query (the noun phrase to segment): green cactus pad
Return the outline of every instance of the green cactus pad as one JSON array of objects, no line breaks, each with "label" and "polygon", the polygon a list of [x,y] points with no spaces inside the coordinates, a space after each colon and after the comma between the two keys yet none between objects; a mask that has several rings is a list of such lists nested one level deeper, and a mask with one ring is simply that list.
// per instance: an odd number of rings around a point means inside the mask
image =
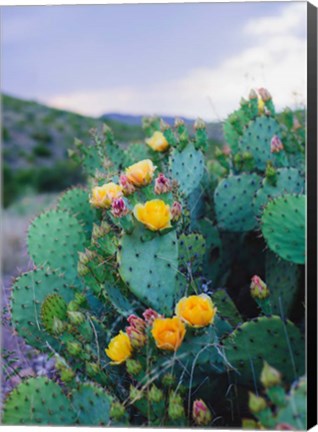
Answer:
[{"label": "green cactus pad", "polygon": [[305,195],[289,195],[287,194],[277,198],[267,204],[264,210],[261,220],[261,229],[264,237],[269,248],[285,260],[298,264],[305,264],[305,219],[306,199]]},{"label": "green cactus pad", "polygon": [[276,425],[285,424],[290,425],[292,429],[299,430],[307,430],[307,378],[302,376],[298,381],[294,383],[287,398],[287,404],[279,410],[275,419]]},{"label": "green cactus pad", "polygon": [[179,268],[183,269],[187,269],[188,265],[192,266],[191,267],[191,271],[194,272],[198,270],[202,263],[202,261],[205,251],[205,241],[202,235],[196,233],[192,233],[187,235],[181,234],[178,240],[179,252]]},{"label": "green cactus pad", "polygon": [[182,192],[187,196],[195,189],[198,187],[204,174],[204,158],[202,153],[200,150],[196,150],[193,144],[189,143],[181,152],[174,150],[169,158],[170,174],[172,178],[178,181],[180,190]]},{"label": "green cactus pad", "polygon": [[49,265],[52,269],[56,269],[64,273],[66,278],[72,283],[76,280],[77,272],[78,252],[84,250],[85,238],[84,231],[79,221],[72,215],[65,211],[59,210],[53,210],[43,213],[34,220],[29,227],[27,241],[29,254],[37,266],[44,265]]},{"label": "green cactus pad", "polygon": [[134,143],[129,145],[126,151],[131,163],[132,164],[136,163],[142,160],[149,159],[153,160],[152,159],[152,154],[149,146],[144,143]]},{"label": "green cactus pad", "polygon": [[239,145],[241,152],[250,152],[253,156],[256,167],[260,170],[265,170],[268,161],[272,161],[275,166],[279,167],[287,165],[287,159],[284,150],[279,153],[280,157],[278,157],[278,154],[271,153],[271,141],[274,135],[276,135],[281,138],[281,132],[280,125],[273,118],[265,116],[261,116],[249,124],[240,140]]},{"label": "green cactus pad", "polygon": [[112,306],[116,309],[118,313],[126,317],[135,312],[134,308],[130,299],[127,299],[127,295],[124,295],[119,287],[120,286],[115,286],[108,284],[106,284],[105,289],[108,298],[112,304]]},{"label": "green cactus pad", "polygon": [[74,294],[74,289],[69,286],[64,276],[59,274],[55,271],[40,269],[36,269],[20,276],[13,285],[11,300],[12,322],[19,335],[24,338],[28,344],[40,349],[46,349],[46,341],[55,346],[55,341],[51,336],[46,333],[41,325],[40,314],[41,304],[48,295],[57,294],[63,298],[67,302],[72,301]]},{"label": "green cactus pad", "polygon": [[227,320],[232,326],[235,326],[242,322],[242,318],[234,303],[230,297],[227,293],[225,289],[217,289],[212,295],[212,299],[214,303],[217,308],[217,313]]},{"label": "green cactus pad", "polygon": [[250,119],[242,109],[238,109],[231,114],[229,116],[225,121],[223,125],[223,130],[226,143],[229,145],[233,153],[238,152],[239,148],[239,141],[241,136],[243,132],[244,127],[246,126]]},{"label": "green cactus pad", "polygon": [[304,358],[304,340],[298,328],[292,322],[282,320],[277,316],[257,318],[244,323],[236,328],[230,335],[223,339],[224,354],[231,366],[235,369],[234,374],[237,378],[238,382],[250,385],[256,385],[262,369],[264,360],[283,373],[283,379],[287,382],[292,382],[298,376],[304,372],[305,361]]},{"label": "green cactus pad", "polygon": [[142,241],[142,229],[136,228],[132,235],[125,235],[122,237],[120,250],[117,255],[117,259],[119,264],[119,273],[131,292],[137,296],[142,302],[158,311],[162,313],[170,313],[173,305],[175,293],[175,277],[178,267],[178,252],[177,239],[175,231],[169,233],[164,235],[157,235],[153,239],[146,241]]},{"label": "green cactus pad", "polygon": [[128,154],[117,144],[115,140],[112,132],[110,128],[106,125],[104,125],[104,131],[103,129],[104,136],[104,140],[102,146],[105,150],[105,153],[108,160],[110,160],[116,170],[121,170],[131,164],[131,161]]},{"label": "green cactus pad", "polygon": [[79,188],[74,188],[67,191],[59,198],[58,205],[58,209],[67,211],[71,214],[75,216],[84,227],[84,229],[88,236],[90,237],[92,230],[92,226],[96,219],[96,210],[92,208],[89,202],[89,196],[88,192],[83,189]]},{"label": "green cactus pad", "polygon": [[80,384],[79,387],[74,390],[72,394],[72,404],[77,415],[76,423],[81,425],[92,426],[107,426],[110,420],[109,416],[112,399],[102,388],[92,384]]},{"label": "green cactus pad", "polygon": [[85,147],[85,152],[82,153],[82,165],[83,169],[88,176],[95,176],[96,172],[105,172],[105,165],[106,159],[105,154],[103,154],[97,146],[93,145]]},{"label": "green cactus pad", "polygon": [[59,425],[64,426],[74,424],[76,417],[75,413],[68,398],[63,393],[59,385],[45,377],[39,377],[37,378],[31,378],[22,382],[10,393],[5,402],[3,417],[3,423],[9,425]]},{"label": "green cactus pad", "polygon": [[272,308],[274,314],[284,317],[289,315],[291,311],[299,289],[301,280],[301,271],[298,265],[284,260],[278,259],[274,253],[267,251],[266,256],[266,282],[270,290],[270,300]]},{"label": "green cactus pad", "polygon": [[43,302],[41,308],[41,320],[43,324],[46,331],[54,334],[54,330],[53,326],[55,317],[61,321],[65,321],[67,318],[67,304],[63,298],[57,294],[53,294],[46,297]]},{"label": "green cactus pad", "polygon": [[274,187],[265,177],[263,180],[261,186],[257,192],[253,201],[253,205],[255,209],[255,214],[259,216],[263,208],[267,203],[271,199],[282,195],[286,193],[289,194],[295,193],[296,194],[300,194],[304,193],[304,178],[298,170],[294,168],[282,168],[276,170],[277,182]]},{"label": "green cactus pad", "polygon": [[253,198],[260,185],[261,179],[257,174],[242,174],[238,176],[231,176],[221,181],[218,185],[214,193],[215,207],[216,214],[218,225],[221,230],[237,232],[244,231],[251,231],[256,227],[257,221],[254,215],[254,211],[252,203]]}]

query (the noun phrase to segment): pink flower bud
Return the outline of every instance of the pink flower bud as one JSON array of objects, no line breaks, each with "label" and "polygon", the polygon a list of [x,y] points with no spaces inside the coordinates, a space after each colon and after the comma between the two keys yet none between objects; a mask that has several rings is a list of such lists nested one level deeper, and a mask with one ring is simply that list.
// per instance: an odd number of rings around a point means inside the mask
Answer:
[{"label": "pink flower bud", "polygon": [[146,335],[142,332],[136,329],[135,327],[129,326],[130,327],[126,327],[126,332],[130,340],[132,347],[136,349],[143,347],[146,341]]},{"label": "pink flower bud", "polygon": [[264,299],[268,297],[269,297],[270,292],[267,286],[263,280],[258,276],[254,275],[251,280],[251,281],[250,289],[252,297],[256,299]]},{"label": "pink flower bud", "polygon": [[277,135],[274,135],[271,141],[271,153],[278,153],[282,150],[284,149],[283,145],[280,139]]},{"label": "pink flower bud", "polygon": [[143,314],[143,316],[145,320],[147,325],[150,327],[155,319],[160,317],[160,316],[157,312],[150,308],[146,310],[145,310]]},{"label": "pink flower bud", "polygon": [[270,93],[267,89],[263,88],[259,88],[261,89],[258,89],[258,92],[263,101],[265,102],[271,99],[272,99],[272,97]]},{"label": "pink flower bud", "polygon": [[294,115],[293,122],[293,130],[297,130],[301,128],[302,127],[297,117],[295,116]]},{"label": "pink flower bud", "polygon": [[202,401],[204,400],[198,399],[200,400],[195,400],[193,404],[193,409],[192,414],[194,422],[198,425],[206,426],[210,423],[212,419],[212,415],[206,404]]},{"label": "pink flower bud", "polygon": [[276,425],[276,430],[290,430],[290,431],[294,430],[293,426],[289,425],[291,424],[285,423],[280,423]]},{"label": "pink flower bud", "polygon": [[225,156],[227,156],[231,154],[231,149],[228,145],[224,145],[222,151]]},{"label": "pink flower bud", "polygon": [[175,221],[179,220],[180,216],[181,218],[182,210],[182,206],[179,202],[175,201],[172,206],[171,208],[171,212],[172,220]]},{"label": "pink flower bud", "polygon": [[170,190],[171,192],[171,187],[170,180],[163,175],[165,174],[160,173],[156,179],[155,181],[155,185],[154,190],[156,194],[160,194],[169,192]]},{"label": "pink flower bud", "polygon": [[120,177],[120,185],[122,186],[124,195],[126,196],[130,195],[135,192],[135,187],[128,179],[126,175],[122,174]]},{"label": "pink flower bud", "polygon": [[112,213],[114,217],[119,218],[127,215],[129,211],[126,205],[124,200],[121,198],[117,199],[115,199],[112,203],[112,208],[111,213]]},{"label": "pink flower bud", "polygon": [[131,314],[127,319],[128,323],[129,321],[130,326],[136,329],[141,332],[142,332],[145,330],[146,326],[146,322],[141,318],[133,314]]}]

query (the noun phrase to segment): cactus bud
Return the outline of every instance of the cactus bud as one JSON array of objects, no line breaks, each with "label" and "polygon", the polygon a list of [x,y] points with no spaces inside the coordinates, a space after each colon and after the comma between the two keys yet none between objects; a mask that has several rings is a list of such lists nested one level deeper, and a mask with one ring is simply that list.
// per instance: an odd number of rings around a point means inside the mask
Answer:
[{"label": "cactus bud", "polygon": [[126,361],[126,365],[127,371],[130,375],[136,376],[137,375],[141,372],[142,368],[142,366],[140,362],[136,360],[131,359],[127,359]]},{"label": "cactus bud", "polygon": [[284,430],[288,430],[292,431],[295,430],[294,427],[287,423],[281,423],[277,424],[275,429],[280,431]]},{"label": "cactus bud", "polygon": [[76,139],[75,137],[74,142],[75,147],[79,148],[83,147],[83,142],[77,138]]},{"label": "cactus bud", "polygon": [[131,326],[130,326],[126,328],[126,332],[129,337],[132,347],[136,349],[140,348],[144,346],[146,341],[146,337],[144,333]]},{"label": "cactus bud", "polygon": [[156,385],[152,385],[148,394],[149,400],[152,402],[157,403],[163,400],[163,395],[164,397],[162,390],[157,387]]},{"label": "cactus bud", "polygon": [[113,200],[112,205],[111,213],[112,213],[114,217],[119,218],[123,217],[127,215],[129,211],[123,198],[121,198]]},{"label": "cactus bud", "polygon": [[251,89],[249,94],[249,98],[250,100],[255,99],[259,98],[258,97],[256,91],[253,89]]},{"label": "cactus bud", "polygon": [[196,130],[201,129],[205,129],[206,127],[206,125],[203,119],[200,118],[196,119],[196,120],[194,124],[194,129]]},{"label": "cactus bud", "polygon": [[100,371],[98,364],[91,362],[86,362],[85,367],[87,375],[92,378],[96,376]]},{"label": "cactus bud", "polygon": [[195,423],[200,426],[206,426],[210,423],[212,419],[212,415],[206,404],[202,401],[204,400],[198,399],[200,400],[195,400],[193,404],[192,416]]},{"label": "cactus bud", "polygon": [[291,128],[295,131],[301,128],[302,127],[297,117],[295,115],[293,118],[293,128]]},{"label": "cactus bud", "polygon": [[77,342],[73,341],[68,341],[66,344],[66,348],[70,355],[71,354],[73,356],[77,356],[81,353],[82,349],[81,344]]},{"label": "cactus bud", "polygon": [[170,395],[169,399],[168,412],[169,417],[173,420],[177,420],[185,416],[185,412],[182,399],[180,395],[172,392]]},{"label": "cactus bud", "polygon": [[273,165],[271,161],[268,161],[267,164],[265,172],[265,176],[266,178],[272,186],[276,186],[277,180],[277,172]]},{"label": "cactus bud", "polygon": [[155,183],[154,190],[156,194],[162,194],[171,191],[171,187],[170,180],[164,176],[161,172],[155,180]]},{"label": "cactus bud", "polygon": [[87,300],[86,301],[86,296],[83,294],[79,293],[75,293],[75,302],[80,306],[82,306],[86,304]]},{"label": "cactus bud", "polygon": [[268,100],[272,99],[272,97],[270,93],[267,89],[263,88],[259,88],[258,91],[259,94],[262,100],[265,102],[270,101]]},{"label": "cactus bud", "polygon": [[182,206],[179,202],[175,201],[172,206],[171,208],[171,212],[172,220],[174,221],[178,221],[180,219],[182,212]]},{"label": "cactus bud", "polygon": [[184,121],[180,118],[176,118],[175,121],[175,128],[177,128],[185,126],[185,125]]},{"label": "cactus bud", "polygon": [[261,374],[260,380],[266,389],[267,388],[279,385],[281,382],[281,375],[279,371],[272,367],[265,361],[264,360],[264,365]]},{"label": "cactus bud", "polygon": [[65,368],[68,367],[66,362],[65,359],[57,354],[55,356],[55,366],[56,370],[60,371]]},{"label": "cactus bud", "polygon": [[53,334],[57,335],[61,334],[64,330],[64,324],[61,320],[54,316],[52,326],[52,330]]},{"label": "cactus bud", "polygon": [[249,400],[248,404],[250,411],[254,414],[256,414],[265,409],[267,405],[266,406],[266,402],[264,398],[257,396],[254,393],[250,392],[249,393]]},{"label": "cactus bud", "polygon": [[270,292],[267,286],[263,280],[258,276],[254,275],[251,280],[250,288],[251,296],[255,299],[260,299],[260,300],[268,298],[270,294]]},{"label": "cactus bud", "polygon": [[120,185],[122,186],[123,192],[125,196],[128,196],[135,192],[135,187],[128,179],[126,175],[122,174],[120,177]]},{"label": "cactus bud", "polygon": [[73,301],[70,301],[67,307],[67,311],[78,311],[80,306],[79,305],[75,300],[71,300]]},{"label": "cactus bud", "polygon": [[127,319],[128,323],[133,327],[139,331],[143,332],[145,330],[146,326],[146,322],[141,318],[133,314],[131,314]]},{"label": "cactus bud", "polygon": [[231,154],[231,149],[229,145],[225,144],[222,149],[222,151],[223,155],[228,156]]},{"label": "cactus bud", "polygon": [[175,377],[170,373],[166,373],[162,378],[162,383],[165,387],[169,387],[175,383]]},{"label": "cactus bud", "polygon": [[79,325],[85,321],[85,316],[83,313],[75,311],[69,311],[68,310],[67,315],[71,323],[75,325]]},{"label": "cactus bud", "polygon": [[60,377],[62,381],[66,383],[71,381],[74,378],[75,374],[73,370],[69,368],[65,368],[60,371]]},{"label": "cactus bud", "polygon": [[150,327],[155,319],[160,317],[160,316],[157,312],[150,308],[143,312],[143,316],[147,325]]},{"label": "cactus bud", "polygon": [[247,100],[243,97],[241,97],[240,102],[241,107],[242,106],[246,104],[247,102]]},{"label": "cactus bud", "polygon": [[278,153],[284,149],[283,144],[279,137],[276,135],[274,135],[271,141],[270,147],[271,149],[271,153]]},{"label": "cactus bud", "polygon": [[160,121],[160,128],[162,132],[166,131],[166,130],[170,129],[170,128],[169,124],[162,119]]},{"label": "cactus bud", "polygon": [[131,401],[136,401],[142,398],[143,396],[143,392],[132,385],[130,385],[130,391],[129,396]]},{"label": "cactus bud", "polygon": [[84,277],[89,271],[89,269],[85,266],[87,265],[82,264],[79,260],[78,264],[77,269],[79,276]]},{"label": "cactus bud", "polygon": [[112,402],[110,409],[110,415],[111,419],[116,420],[120,420],[125,416],[126,410],[124,406],[119,402],[115,401],[116,402]]}]

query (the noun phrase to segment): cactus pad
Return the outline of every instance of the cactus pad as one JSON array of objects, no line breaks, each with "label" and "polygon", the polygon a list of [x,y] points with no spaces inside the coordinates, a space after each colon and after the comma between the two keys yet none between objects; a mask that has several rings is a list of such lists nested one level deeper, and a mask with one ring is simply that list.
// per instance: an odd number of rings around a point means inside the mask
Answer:
[{"label": "cactus pad", "polygon": [[287,194],[277,198],[267,204],[264,210],[261,220],[261,229],[264,237],[269,248],[282,258],[297,264],[305,264],[305,217],[306,199],[305,195],[289,195]]},{"label": "cactus pad", "polygon": [[72,215],[65,211],[59,210],[53,210],[40,214],[31,224],[28,231],[28,237],[27,241],[29,254],[37,266],[48,264],[52,269],[56,269],[64,273],[66,278],[72,283],[76,279],[77,273],[78,251],[84,251],[85,236],[84,231],[79,221]]},{"label": "cactus pad", "polygon": [[256,384],[261,372],[264,359],[277,369],[282,372],[284,381],[290,382],[304,372],[305,361],[304,360],[304,340],[300,332],[296,326],[289,321],[284,321],[276,316],[258,318],[244,323],[236,328],[230,335],[223,339],[224,353],[228,361],[235,370],[234,372],[239,382],[250,385]]},{"label": "cactus pad", "polygon": [[119,266],[119,273],[131,292],[147,305],[162,313],[167,313],[171,312],[174,300],[175,292],[175,276],[178,266],[178,252],[177,239],[175,231],[169,233],[164,235],[158,235],[152,239],[147,241],[142,241],[141,229],[136,228],[132,235],[124,235],[121,241],[121,248],[117,255]]},{"label": "cactus pad", "polygon": [[102,388],[92,384],[80,384],[78,388],[73,391],[72,396],[72,404],[77,415],[76,423],[81,425],[92,426],[104,426],[108,425],[110,408],[112,399]]},{"label": "cactus pad", "polygon": [[49,336],[41,327],[40,314],[40,309],[42,303],[48,295],[57,294],[63,298],[67,303],[73,299],[74,291],[67,283],[64,277],[60,275],[55,271],[40,269],[36,269],[20,276],[15,282],[13,286],[11,299],[12,322],[19,335],[25,339],[27,343],[37,348],[45,348],[45,341],[48,341],[51,345],[55,343],[54,339]]},{"label": "cactus pad", "polygon": [[[278,161],[277,155],[271,153],[271,141],[274,135],[281,137],[281,132],[280,125],[272,117],[261,116],[249,124],[240,140],[239,145],[241,152],[250,152],[253,156],[256,167],[260,170],[265,170],[268,161],[272,161],[275,166],[284,166],[284,163]],[[285,156],[285,152],[283,150],[279,153]],[[286,159],[286,156],[283,161]]]},{"label": "cactus pad", "polygon": [[179,268],[186,269],[191,265],[191,271],[194,272],[198,270],[202,263],[202,261],[205,251],[205,241],[202,235],[193,233],[187,235],[183,234],[180,235],[178,243],[179,249]]},{"label": "cactus pad", "polygon": [[67,211],[71,214],[75,216],[84,227],[84,230],[90,238],[93,223],[96,219],[96,210],[92,208],[89,202],[89,196],[88,192],[83,189],[79,188],[74,188],[65,192],[60,198],[58,202],[58,209]]},{"label": "cactus pad", "polygon": [[57,294],[53,294],[46,297],[43,302],[41,308],[41,320],[47,332],[54,333],[53,329],[54,319],[56,318],[62,321],[67,320],[67,304],[63,298]]},{"label": "cactus pad", "polygon": [[31,378],[22,382],[11,392],[6,400],[3,416],[3,423],[9,425],[60,425],[62,426],[74,424],[76,416],[74,411],[68,398],[63,394],[61,389],[58,384],[44,377]]},{"label": "cactus pad", "polygon": [[288,424],[294,430],[307,430],[307,378],[302,376],[298,381],[294,383],[287,398],[287,404],[279,410],[275,419],[277,425],[282,424]]},{"label": "cactus pad", "polygon": [[237,232],[242,231],[248,231],[252,230],[256,227],[257,221],[254,215],[254,211],[252,203],[253,198],[261,182],[261,178],[255,174],[244,174],[237,176],[231,176],[221,181],[218,185],[214,193],[215,207],[216,214],[218,225],[221,230]]},{"label": "cactus pad", "polygon": [[282,168],[276,170],[277,181],[274,187],[265,177],[260,188],[257,192],[255,197],[253,201],[253,205],[255,209],[255,214],[259,215],[264,207],[270,199],[277,197],[286,193],[288,194],[292,193],[301,194],[304,192],[304,179],[298,170],[294,168]]},{"label": "cactus pad", "polygon": [[196,188],[198,187],[204,174],[204,158],[202,153],[200,150],[196,150],[193,144],[189,143],[181,152],[174,150],[169,158],[170,174],[172,178],[178,181],[180,190],[182,192],[187,196]]},{"label": "cactus pad", "polygon": [[217,308],[217,313],[227,320],[232,326],[235,326],[242,322],[242,318],[234,303],[230,297],[227,293],[225,289],[217,289],[212,295],[212,299],[214,303]]}]

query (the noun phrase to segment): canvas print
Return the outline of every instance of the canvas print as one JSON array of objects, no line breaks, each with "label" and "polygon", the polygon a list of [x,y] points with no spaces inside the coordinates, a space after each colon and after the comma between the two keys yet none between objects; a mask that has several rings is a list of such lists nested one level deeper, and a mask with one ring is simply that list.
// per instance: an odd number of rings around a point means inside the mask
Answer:
[{"label": "canvas print", "polygon": [[305,371],[306,157],[307,70],[306,65],[307,29],[307,2],[302,2],[212,3],[12,7],[2,7],[2,168],[3,172],[2,305],[2,424],[9,425],[98,426],[305,430],[307,423],[307,384]]}]

